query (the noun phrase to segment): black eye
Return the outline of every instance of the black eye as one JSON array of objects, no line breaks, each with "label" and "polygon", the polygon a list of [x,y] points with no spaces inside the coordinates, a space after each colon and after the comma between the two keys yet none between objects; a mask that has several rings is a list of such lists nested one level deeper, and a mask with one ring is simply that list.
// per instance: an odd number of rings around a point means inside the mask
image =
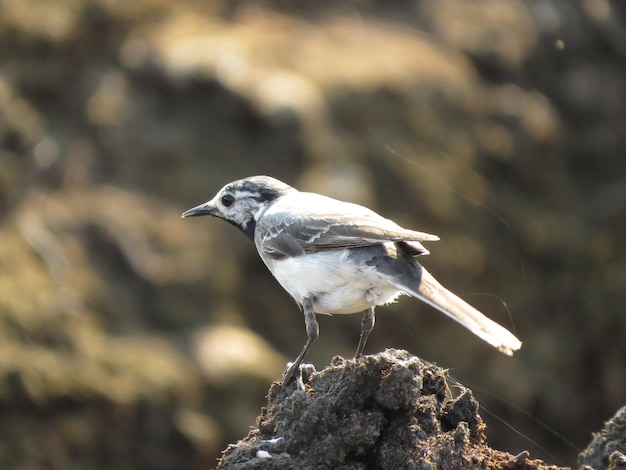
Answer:
[{"label": "black eye", "polygon": [[222,203],[224,207],[229,207],[234,203],[235,199],[231,194],[225,194],[221,199],[221,203]]}]

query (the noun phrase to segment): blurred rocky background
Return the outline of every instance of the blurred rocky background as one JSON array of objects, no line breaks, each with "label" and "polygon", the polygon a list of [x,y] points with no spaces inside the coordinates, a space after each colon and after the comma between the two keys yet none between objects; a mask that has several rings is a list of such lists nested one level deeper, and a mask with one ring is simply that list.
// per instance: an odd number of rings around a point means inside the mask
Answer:
[{"label": "blurred rocky background", "polygon": [[[482,405],[490,446],[516,454],[525,449],[549,462],[574,465],[577,453],[626,400],[626,38],[626,5],[618,0],[444,0],[245,2],[181,0],[0,0],[0,467],[8,469],[203,469],[212,467],[224,446],[246,435],[265,400],[267,389],[305,342],[304,324],[297,307],[268,273],[248,240],[227,223],[206,219],[180,220],[180,212],[211,197],[225,182],[255,174],[270,174],[295,186],[367,205],[406,226],[442,236],[423,263],[446,285],[521,337],[525,346],[512,358],[505,357],[431,308],[407,298],[378,312],[378,322],[366,348],[372,353],[390,347],[406,349],[449,370],[454,377],[472,387]],[[321,336],[308,358],[321,369],[336,353],[351,358],[360,332],[360,316],[320,318]],[[533,440],[542,450],[487,413],[487,409]]]}]

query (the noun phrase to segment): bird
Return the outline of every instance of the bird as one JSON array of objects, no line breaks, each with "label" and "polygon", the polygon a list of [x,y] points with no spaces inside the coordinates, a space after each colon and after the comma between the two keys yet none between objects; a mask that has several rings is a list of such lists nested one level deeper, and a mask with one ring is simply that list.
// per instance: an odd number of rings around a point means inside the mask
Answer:
[{"label": "bird", "polygon": [[442,312],[509,357],[522,346],[521,341],[509,331],[444,287],[416,260],[429,252],[421,243],[437,241],[439,237],[429,233],[406,229],[366,207],[315,193],[300,191],[273,177],[261,175],[237,180],[223,186],[213,198],[184,212],[181,217],[213,216],[234,225],[253,241],[261,259],[278,282],[293,298],[303,312],[307,336],[304,347],[283,376],[283,383],[288,383],[298,372],[307,353],[320,334],[316,314],[350,314],[363,312],[360,336],[354,360],[361,357],[375,322],[375,307],[393,302],[402,295],[409,295],[419,299]]}]

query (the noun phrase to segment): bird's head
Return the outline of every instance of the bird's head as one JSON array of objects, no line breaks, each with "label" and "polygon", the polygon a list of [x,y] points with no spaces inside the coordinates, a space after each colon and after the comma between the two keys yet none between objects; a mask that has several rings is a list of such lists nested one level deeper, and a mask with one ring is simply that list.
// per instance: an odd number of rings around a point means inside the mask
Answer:
[{"label": "bird's head", "polygon": [[182,214],[182,218],[207,215],[220,218],[236,226],[252,239],[254,238],[254,231],[258,218],[280,197],[294,188],[274,178],[266,176],[254,176],[232,182],[226,185],[209,201],[192,208]]}]

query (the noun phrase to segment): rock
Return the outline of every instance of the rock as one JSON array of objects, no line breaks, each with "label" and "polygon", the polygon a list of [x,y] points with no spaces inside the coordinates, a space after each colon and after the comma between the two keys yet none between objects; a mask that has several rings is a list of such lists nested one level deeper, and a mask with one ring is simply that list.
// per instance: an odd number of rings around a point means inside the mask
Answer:
[{"label": "rock", "polygon": [[530,460],[527,452],[516,456],[490,448],[486,443],[486,426],[478,413],[479,405],[468,388],[449,382],[445,370],[400,350],[389,349],[384,352],[365,357],[357,362],[336,356],[330,366],[317,373],[311,365],[303,371],[302,380],[285,386],[277,382],[270,388],[268,405],[257,420],[257,425],[246,438],[228,447],[217,468],[222,470],[263,468],[334,469],[376,468],[380,469],[491,468],[524,469],[557,469],[538,460]]},{"label": "rock", "polygon": [[589,445],[579,456],[579,463],[583,470],[596,469],[608,469],[613,470],[622,469],[626,469],[626,406],[623,406],[615,415],[612,419],[608,421],[600,432],[594,435],[592,442]]}]

